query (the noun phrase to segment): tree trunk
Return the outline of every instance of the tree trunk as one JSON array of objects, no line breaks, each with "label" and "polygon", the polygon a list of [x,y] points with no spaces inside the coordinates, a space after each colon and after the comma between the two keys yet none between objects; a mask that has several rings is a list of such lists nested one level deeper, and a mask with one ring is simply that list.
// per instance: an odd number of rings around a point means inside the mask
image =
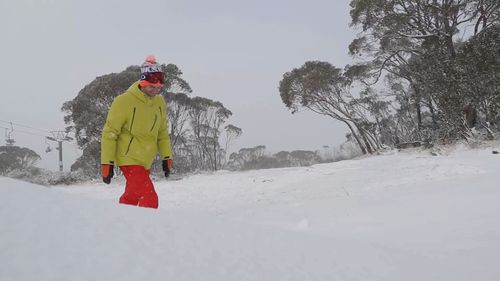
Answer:
[{"label": "tree trunk", "polygon": [[443,20],[445,35],[444,34],[445,43],[447,47],[449,56],[453,61],[456,57],[456,53],[455,48],[453,42],[453,38],[454,28],[456,27],[450,26],[450,20],[457,15],[453,15],[451,11],[452,7],[452,2],[454,1],[450,1],[450,3],[447,3],[445,8],[444,6],[445,11],[443,15]]},{"label": "tree trunk", "polygon": [[419,87],[418,89],[418,85],[411,81],[413,80],[409,79],[411,87],[413,90],[413,98],[415,102],[415,106],[417,117],[418,130],[420,130],[422,126],[422,122],[421,105],[421,93]]},{"label": "tree trunk", "polygon": [[348,126],[352,134],[361,150],[363,154],[367,154],[367,152],[365,148],[361,142],[354,129],[350,123],[344,120],[340,120],[343,122]]},{"label": "tree trunk", "polygon": [[464,111],[465,115],[466,126],[467,124],[468,128],[472,128],[476,126],[477,120],[477,111],[475,107],[470,103],[465,107]]},{"label": "tree trunk", "polygon": [[217,161],[217,146],[218,145],[214,144],[214,169],[216,171],[218,170]]},{"label": "tree trunk", "polygon": [[428,105],[431,115],[431,116],[433,123],[434,127],[437,128],[437,118],[435,113],[434,106],[433,106],[431,98],[430,97],[428,101]]},{"label": "tree trunk", "polygon": [[376,134],[371,133],[367,133],[368,136],[373,148],[377,148],[375,149],[377,150],[382,148],[382,145],[379,139],[380,138],[377,138]]},{"label": "tree trunk", "polygon": [[368,153],[372,154],[374,152],[372,147],[368,139],[367,138],[365,133],[364,130],[361,130],[358,128],[360,134],[363,139],[364,142],[367,150],[368,152]]}]

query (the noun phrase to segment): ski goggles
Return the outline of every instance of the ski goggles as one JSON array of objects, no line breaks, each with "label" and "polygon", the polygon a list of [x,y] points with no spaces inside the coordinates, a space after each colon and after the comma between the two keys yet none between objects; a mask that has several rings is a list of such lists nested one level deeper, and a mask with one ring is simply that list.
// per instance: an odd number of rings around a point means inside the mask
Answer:
[{"label": "ski goggles", "polygon": [[153,84],[164,84],[164,73],[162,72],[148,72],[150,73],[145,73],[141,74],[141,79],[139,80],[144,80],[149,82]]}]

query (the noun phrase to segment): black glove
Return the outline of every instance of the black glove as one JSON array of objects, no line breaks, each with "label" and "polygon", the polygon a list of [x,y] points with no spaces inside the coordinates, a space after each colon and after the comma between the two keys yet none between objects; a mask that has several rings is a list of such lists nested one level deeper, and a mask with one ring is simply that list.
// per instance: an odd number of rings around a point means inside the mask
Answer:
[{"label": "black glove", "polygon": [[101,167],[101,171],[104,184],[105,183],[110,185],[111,179],[114,175],[114,165],[110,164],[102,164]]},{"label": "black glove", "polygon": [[165,177],[169,177],[170,173],[171,173],[172,167],[173,162],[172,159],[165,159],[163,160],[162,161],[162,167],[165,174]]}]

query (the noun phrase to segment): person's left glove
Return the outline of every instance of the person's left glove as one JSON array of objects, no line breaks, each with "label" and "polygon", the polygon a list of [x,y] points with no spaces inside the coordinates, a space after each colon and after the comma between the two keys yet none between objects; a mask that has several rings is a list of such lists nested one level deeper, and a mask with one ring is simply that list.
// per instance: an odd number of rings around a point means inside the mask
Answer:
[{"label": "person's left glove", "polygon": [[112,164],[102,164],[101,167],[101,171],[104,184],[105,183],[110,185],[111,179],[114,175],[114,165]]},{"label": "person's left glove", "polygon": [[173,161],[171,160],[173,159],[167,158],[163,160],[162,161],[162,167],[165,174],[165,177],[169,177],[170,174],[172,170]]}]

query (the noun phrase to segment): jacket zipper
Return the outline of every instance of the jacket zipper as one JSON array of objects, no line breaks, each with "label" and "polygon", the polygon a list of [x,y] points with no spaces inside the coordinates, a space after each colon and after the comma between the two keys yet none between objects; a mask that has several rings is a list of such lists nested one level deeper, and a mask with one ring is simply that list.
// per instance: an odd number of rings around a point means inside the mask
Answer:
[{"label": "jacket zipper", "polygon": [[136,108],[134,107],[132,119],[129,131],[131,132],[129,133],[132,133],[132,129],[134,122],[136,110]]},{"label": "jacket zipper", "polygon": [[155,113],[155,119],[153,125],[150,130],[150,133],[154,128],[157,120],[157,116]]},{"label": "jacket zipper", "polygon": [[[132,135],[132,130],[135,118],[136,109],[134,106],[133,114],[130,127],[129,131]],[[124,154],[127,155],[130,149],[131,144],[134,138],[133,136],[132,136],[129,142],[126,153]]]},{"label": "jacket zipper", "polygon": [[125,155],[127,155],[130,149],[131,144],[134,138],[135,137],[131,137],[131,138],[128,145]]}]

